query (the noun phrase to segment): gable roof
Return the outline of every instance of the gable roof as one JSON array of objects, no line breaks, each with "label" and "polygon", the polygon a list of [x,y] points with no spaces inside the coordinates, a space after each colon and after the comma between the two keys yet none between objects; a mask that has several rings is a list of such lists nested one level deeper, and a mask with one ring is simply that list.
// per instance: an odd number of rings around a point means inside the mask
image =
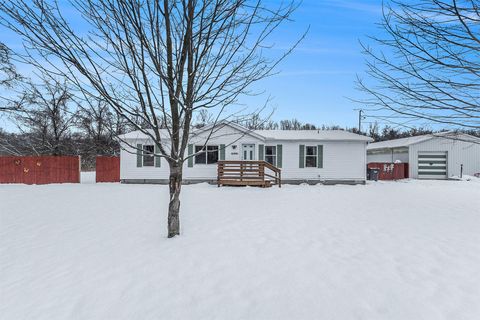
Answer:
[{"label": "gable roof", "polygon": [[249,135],[261,140],[263,140],[264,136],[258,134],[253,130],[251,130],[241,125],[230,121],[224,120],[214,124],[210,124],[206,126],[196,129],[193,131],[192,135],[196,135],[206,131],[210,131],[214,132],[222,128],[227,126],[237,130],[247,135]]},{"label": "gable roof", "polygon": [[[245,135],[249,135],[261,140],[264,140],[264,137],[255,133],[253,130],[250,130],[238,124],[228,121],[224,120],[219,122],[214,125],[213,124],[192,130],[190,135],[193,136],[200,134],[207,131],[212,130],[213,135],[217,131],[227,126],[239,131],[245,134]],[[140,130],[136,130],[119,136],[117,137],[121,140],[129,140],[146,139],[150,137]],[[162,138],[169,138],[169,131],[166,129],[160,129],[160,134]],[[148,129],[146,130],[153,135],[153,129]]]},{"label": "gable roof", "polygon": [[443,132],[418,136],[403,138],[371,143],[367,146],[367,150],[391,149],[398,148],[408,147],[411,145],[426,141],[435,138],[445,138],[443,139],[470,141],[479,143],[480,139],[470,135],[456,132],[452,131],[446,131],[448,132]]},{"label": "gable roof", "polygon": [[[243,133],[257,138],[261,140],[272,140],[295,141],[347,141],[370,142],[374,140],[369,137],[342,130],[250,130],[236,123],[226,121],[222,121],[214,125],[209,125],[192,131],[192,137],[208,130],[217,130],[226,126],[231,127]],[[148,139],[149,137],[141,131],[137,130],[119,136],[119,140],[127,140]],[[168,129],[161,129],[160,133],[162,137],[168,137]],[[153,129],[148,131],[153,133]]]}]

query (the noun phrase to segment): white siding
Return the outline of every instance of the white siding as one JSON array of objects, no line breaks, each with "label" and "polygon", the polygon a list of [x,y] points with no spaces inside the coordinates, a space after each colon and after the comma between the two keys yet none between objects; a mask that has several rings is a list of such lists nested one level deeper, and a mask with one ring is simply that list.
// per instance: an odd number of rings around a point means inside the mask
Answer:
[{"label": "white siding", "polygon": [[[168,164],[163,158],[161,161],[161,167],[136,167],[137,160],[136,151],[122,142],[120,176],[121,180],[128,179],[169,179],[169,169]],[[231,127],[225,126],[216,131],[210,138],[209,145],[217,145],[226,144],[225,156],[225,160],[240,160],[241,144],[255,144],[258,152],[258,143],[262,143],[258,138],[248,135],[246,135]],[[185,161],[183,175],[184,179],[216,179],[217,175],[217,164],[195,164],[190,168]],[[190,143],[193,144],[203,144],[209,132],[206,132],[195,137]],[[133,141],[129,144],[135,145],[137,143],[145,144],[145,141]],[[237,146],[235,150],[232,146]],[[151,141],[149,144],[153,144]]]},{"label": "white siding", "polygon": [[463,174],[468,175],[472,175],[480,172],[480,144],[456,140],[441,138],[433,138],[433,139],[410,146],[409,151],[410,173],[410,177],[414,178],[418,178],[418,152],[447,152],[447,177],[459,176],[461,164],[463,164]]},{"label": "white siding", "polygon": [[[341,141],[331,142],[333,141],[325,142],[320,141],[304,142],[277,141],[273,144],[283,144],[283,156],[282,179],[291,180],[366,180],[366,143],[362,142],[349,142]],[[323,168],[299,168],[299,144],[307,145],[323,145]]]},{"label": "white siding", "polygon": [[[282,180],[358,180],[362,181],[366,179],[366,143],[362,141],[349,142],[345,141],[314,141],[310,142],[288,141],[264,141],[251,135],[246,135],[231,127],[223,127],[210,140],[209,145],[215,145],[226,144],[225,160],[241,160],[241,144],[255,144],[255,158],[258,159],[258,144],[275,145],[282,144],[283,148],[282,157]],[[122,180],[129,179],[168,179],[169,171],[167,162],[162,158],[160,167],[136,167],[136,151],[122,143],[121,160],[121,170],[120,175]],[[308,145],[323,145],[323,168],[299,168],[299,144]],[[186,179],[215,180],[217,175],[217,164],[201,165],[194,164],[191,169],[185,162],[183,177]],[[191,143],[202,143],[206,137],[199,135],[194,138]],[[145,141],[132,141],[131,144],[141,143],[145,145]]]}]

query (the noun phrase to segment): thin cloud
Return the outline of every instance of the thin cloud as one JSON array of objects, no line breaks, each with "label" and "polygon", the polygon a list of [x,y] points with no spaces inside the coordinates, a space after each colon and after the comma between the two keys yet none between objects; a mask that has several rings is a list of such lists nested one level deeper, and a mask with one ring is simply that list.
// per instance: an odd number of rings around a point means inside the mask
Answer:
[{"label": "thin cloud", "polygon": [[316,6],[323,6],[336,8],[340,8],[350,10],[360,11],[369,13],[378,14],[382,14],[382,6],[380,0],[378,4],[366,3],[361,1],[355,0],[350,1],[348,0],[323,0]]},{"label": "thin cloud", "polygon": [[299,71],[294,71],[280,72],[274,76],[280,77],[301,76],[309,76],[330,75],[353,75],[356,73],[354,72],[343,70],[297,70]]},{"label": "thin cloud", "polygon": [[[348,55],[359,55],[359,51],[354,49],[332,48],[333,44],[320,44],[317,46],[300,46],[294,49],[294,52],[298,52],[310,54],[324,54],[329,55],[333,54]],[[273,49],[283,51],[290,49],[290,47],[284,46],[274,46]]]}]

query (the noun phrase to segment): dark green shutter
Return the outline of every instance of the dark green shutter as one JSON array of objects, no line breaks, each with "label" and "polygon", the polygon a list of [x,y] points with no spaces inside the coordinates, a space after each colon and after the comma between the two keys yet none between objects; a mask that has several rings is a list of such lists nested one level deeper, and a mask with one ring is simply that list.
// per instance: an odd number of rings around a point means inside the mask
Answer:
[{"label": "dark green shutter", "polygon": [[280,144],[278,144],[276,150],[277,154],[276,155],[277,161],[276,165],[278,168],[282,168],[282,160],[283,146]]},{"label": "dark green shutter", "polygon": [[319,168],[323,168],[323,145],[318,145],[317,148],[317,167]]},{"label": "dark green shutter", "polygon": [[192,154],[193,156],[193,144],[189,144],[188,147],[188,157],[189,155],[188,162],[188,167],[193,167],[194,160]]},{"label": "dark green shutter", "polygon": [[159,144],[155,144],[154,150],[155,156],[155,167],[161,167],[161,160],[160,153],[160,149],[158,145]]},{"label": "dark green shutter", "polygon": [[300,145],[299,148],[299,168],[304,168],[305,164],[305,145]]},{"label": "dark green shutter", "polygon": [[138,144],[136,145],[137,151],[136,149],[137,159],[137,167],[142,167],[143,165],[143,146],[142,144]]},{"label": "dark green shutter", "polygon": [[264,160],[264,146],[263,144],[259,144],[258,147],[258,159],[260,160]]},{"label": "dark green shutter", "polygon": [[220,147],[220,160],[225,160],[225,144],[221,144]]}]

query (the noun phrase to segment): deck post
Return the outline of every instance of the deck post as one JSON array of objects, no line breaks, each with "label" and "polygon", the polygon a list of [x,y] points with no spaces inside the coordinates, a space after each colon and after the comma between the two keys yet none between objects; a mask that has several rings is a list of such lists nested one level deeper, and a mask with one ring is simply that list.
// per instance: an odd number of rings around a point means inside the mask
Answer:
[{"label": "deck post", "polygon": [[240,181],[243,181],[244,168],[244,164],[242,162],[240,165]]},{"label": "deck post", "polygon": [[259,176],[261,179],[261,180],[265,182],[264,167],[265,166],[261,163],[258,164],[259,168]]}]

